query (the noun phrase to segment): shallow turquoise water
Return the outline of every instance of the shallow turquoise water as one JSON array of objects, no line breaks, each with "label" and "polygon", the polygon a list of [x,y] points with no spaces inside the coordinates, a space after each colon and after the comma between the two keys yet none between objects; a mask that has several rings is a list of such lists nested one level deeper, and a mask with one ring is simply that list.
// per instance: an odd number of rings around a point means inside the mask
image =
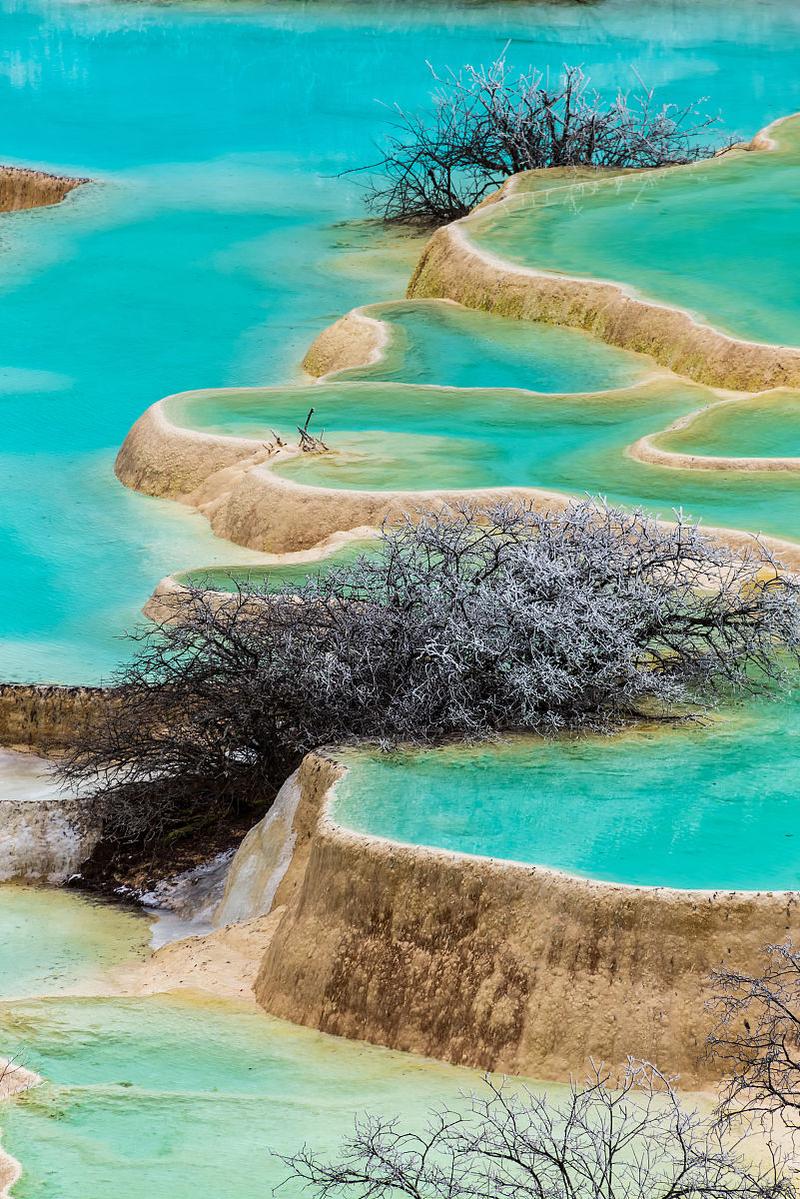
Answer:
[{"label": "shallow turquoise water", "polygon": [[290,445],[297,442],[296,426],[314,409],[312,430],[323,435],[330,454],[307,455],[275,465],[277,473],[312,485],[383,490],[537,485],[559,465],[580,484],[580,474],[571,466],[580,450],[601,458],[702,403],[705,394],[690,385],[658,384],[630,393],[615,392],[602,396],[542,396],[508,390],[423,388],[402,384],[334,383],[287,390],[215,393],[170,399],[166,415],[179,423],[195,429],[265,438],[274,427]]},{"label": "shallow turquoise water", "polygon": [[790,538],[800,537],[800,480],[791,475],[761,472],[735,474],[666,469],[647,465],[626,456],[624,448],[642,436],[666,428],[675,418],[707,403],[708,392],[688,384],[661,381],[634,390],[589,397],[539,396],[511,391],[428,389],[395,384],[337,383],[285,390],[220,393],[170,399],[168,414],[179,423],[216,432],[264,437],[266,429],[277,428],[290,443],[297,441],[294,428],[314,406],[313,429],[324,432],[331,454],[301,456],[275,466],[276,472],[299,482],[336,488],[413,489],[513,486],[530,486],[577,494],[605,495],[612,502],[644,507],[667,518],[679,507],[710,525],[744,529]]},{"label": "shallow turquoise water", "polygon": [[376,1112],[416,1119],[437,1102],[457,1101],[459,1092],[475,1087],[479,1077],[470,1071],[324,1035],[279,1021],[252,1007],[199,994],[146,997],[85,997],[104,988],[104,970],[144,958],[149,920],[127,909],[94,903],[71,892],[4,885],[0,889],[0,1053],[41,1074],[46,1082],[13,1102],[0,1104],[1,1144],[25,1164],[22,1180],[13,1188],[14,1199],[191,1199],[198,1195],[224,1194],[227,1199],[258,1199],[284,1178],[285,1170],[272,1154],[297,1150],[307,1141],[332,1153],[358,1113]]},{"label": "shallow turquoise water", "polygon": [[510,319],[440,301],[410,301],[395,305],[379,305],[368,309],[368,314],[385,322],[390,338],[385,358],[373,365],[339,373],[338,378],[460,387],[515,388],[545,392],[584,392],[626,387],[640,381],[654,370],[652,360],[616,349],[579,331]]},{"label": "shallow turquoise water", "polygon": [[187,388],[276,382],[291,376],[313,334],[352,305],[401,295],[404,283],[381,257],[355,267],[352,253],[372,235],[337,223],[362,213],[353,182],[331,177],[340,169],[372,159],[379,122],[375,96],[416,105],[429,89],[425,58],[457,63],[490,58],[511,36],[516,60],[556,68],[566,59],[586,64],[601,89],[630,82],[632,66],[679,101],[707,93],[735,129],[750,132],[799,102],[800,15],[790,0],[765,4],[575,5],[416,6],[404,4],[180,6],[85,4],[54,0],[3,0],[4,63],[0,76],[4,159],[85,173],[103,181],[56,208],[0,217],[0,375],[4,431],[0,454],[0,677],[95,681],[125,653],[116,636],[132,623],[158,578],[171,570],[232,560],[232,550],[213,541],[202,519],[122,490],[111,474],[113,454],[138,413],[162,395]]},{"label": "shallow turquoise water", "polygon": [[[368,1112],[419,1123],[428,1109],[441,1102],[459,1103],[459,1093],[478,1086],[478,1076],[471,1072],[294,1027],[245,1006],[206,998],[60,999],[0,1005],[0,1049],[21,1047],[22,1064],[39,1072],[48,1081],[0,1110],[3,1146],[25,1164],[23,1177],[13,1190],[16,1199],[194,1199],[199,1195],[223,1195],[228,1199],[259,1199],[285,1179],[286,1169],[273,1154],[298,1151],[306,1142],[331,1155],[351,1130],[354,1116]],[[291,1197],[301,1193],[295,1186],[284,1189]]]},{"label": "shallow turquoise water", "polygon": [[507,259],[536,267],[631,284],[647,296],[687,308],[717,326],[740,337],[792,345],[800,344],[800,289],[796,286],[800,221],[797,196],[800,185],[800,131],[796,120],[776,131],[780,149],[774,153],[742,154],[679,170],[635,176],[522,195],[470,224],[472,240]]},{"label": "shallow turquoise water", "polygon": [[560,739],[512,738],[498,745],[385,754],[349,750],[344,756],[351,769],[335,790],[334,818],[356,830],[417,844],[544,865],[593,878],[624,883],[694,888],[795,889],[800,885],[800,832],[797,821],[797,797],[800,786],[800,694],[784,701],[754,705],[743,711],[728,713],[705,727],[646,731],[605,738]]},{"label": "shallow turquoise water", "polygon": [[111,904],[91,901],[76,893],[4,884],[0,889],[0,998],[46,995],[80,989],[95,982],[101,971],[122,962],[143,957],[150,941],[151,922],[146,916]]}]

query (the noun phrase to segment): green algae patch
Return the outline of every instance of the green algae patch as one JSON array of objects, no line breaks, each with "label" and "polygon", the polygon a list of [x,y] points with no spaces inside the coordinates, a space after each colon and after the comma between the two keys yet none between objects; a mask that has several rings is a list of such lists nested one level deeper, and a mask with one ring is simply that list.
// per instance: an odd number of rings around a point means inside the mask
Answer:
[{"label": "green algae patch", "polygon": [[800,849],[795,802],[800,784],[800,700],[795,696],[727,712],[703,725],[639,730],[610,737],[555,738],[514,737],[499,743],[387,754],[361,750],[339,755],[350,770],[336,786],[333,813],[335,820],[356,831],[409,843],[551,867],[590,879],[637,885],[695,889],[780,890],[800,887]]}]

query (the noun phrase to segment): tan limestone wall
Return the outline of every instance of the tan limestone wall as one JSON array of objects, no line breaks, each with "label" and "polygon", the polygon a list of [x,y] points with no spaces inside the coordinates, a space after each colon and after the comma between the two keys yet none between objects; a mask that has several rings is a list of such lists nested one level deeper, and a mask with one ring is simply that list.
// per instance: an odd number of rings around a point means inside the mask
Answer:
[{"label": "tan limestone wall", "polygon": [[314,341],[305,355],[302,365],[306,372],[317,377],[348,369],[363,367],[379,360],[390,335],[381,321],[368,315],[360,308],[356,308],[323,330]]},{"label": "tan limestone wall", "polygon": [[508,263],[471,245],[468,235],[468,218],[436,231],[424,250],[407,290],[408,298],[448,298],[471,307],[514,318],[533,320],[582,329],[620,348],[651,355],[657,362],[695,381],[733,390],[756,391],[781,386],[800,386],[800,349],[737,340],[696,321],[683,310],[646,301],[614,284],[540,272]]},{"label": "tan limestone wall", "polygon": [[295,857],[275,900],[286,907],[255,982],[257,1000],[269,1013],[325,1031],[477,1067],[561,1079],[582,1068],[590,1055],[617,1065],[630,1053],[654,1060],[670,1071],[679,1071],[683,1087],[704,1086],[715,1074],[703,1053],[709,1018],[703,1006],[707,972],[722,961],[755,970],[764,945],[800,931],[797,893],[686,892],[595,883],[534,867],[407,846],[350,833],[335,826],[324,814],[328,790],[341,771],[330,758],[314,753],[303,762]]},{"label": "tan limestone wall", "polygon": [[0,745],[16,748],[31,749],[47,754],[70,744],[84,712],[108,702],[108,693],[99,687],[80,687],[39,684],[0,684]]},{"label": "tan limestone wall", "polygon": [[0,211],[15,211],[58,203],[71,191],[89,180],[55,175],[34,169],[0,166]]},{"label": "tan limestone wall", "polygon": [[124,485],[149,495],[170,498],[185,498],[217,472],[261,459],[269,453],[255,441],[247,438],[225,437],[205,433],[174,424],[165,415],[164,406],[168,401],[162,400],[147,409],[129,431],[115,461],[115,473]]}]

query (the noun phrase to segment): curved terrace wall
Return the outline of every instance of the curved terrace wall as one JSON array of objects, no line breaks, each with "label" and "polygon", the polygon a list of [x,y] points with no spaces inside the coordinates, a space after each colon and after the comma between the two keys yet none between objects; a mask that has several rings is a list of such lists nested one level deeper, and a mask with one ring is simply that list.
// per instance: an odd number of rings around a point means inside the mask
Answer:
[{"label": "curved terrace wall", "polygon": [[716,1073],[703,1052],[710,1019],[703,1006],[708,972],[722,961],[747,970],[759,966],[763,945],[799,933],[798,893],[694,892],[590,882],[543,868],[404,845],[351,832],[333,823],[328,811],[332,788],[344,769],[330,756],[317,752],[306,757],[299,772],[301,796],[294,822],[295,852],[274,900],[283,913],[256,980],[256,999],[268,1012],[324,1031],[476,1067],[560,1079],[582,1068],[589,1055],[616,1065],[632,1052],[680,1073],[683,1087],[709,1083]]},{"label": "curved terrace wall", "polygon": [[[650,355],[663,365],[691,379],[718,387],[750,391],[800,384],[800,348],[752,341],[727,335],[676,306],[648,300],[625,285],[518,265],[475,245],[470,239],[470,222],[479,217],[485,221],[485,211],[477,209],[464,218],[436,231],[426,246],[406,291],[409,298],[448,298],[468,306],[513,317],[579,328],[622,348]],[[716,163],[751,152],[766,153],[778,148],[770,135],[781,122],[775,122],[746,145],[700,165],[711,171]],[[498,212],[517,195],[519,177],[513,177],[504,188],[494,209]],[[668,167],[666,172],[689,170],[693,167]],[[570,187],[559,178],[559,186]]]},{"label": "curved terrace wall", "polygon": [[693,319],[687,312],[641,299],[615,284],[546,273],[516,266],[473,246],[468,239],[468,218],[434,232],[415,270],[406,293],[409,298],[447,298],[468,306],[506,316],[579,328],[623,349],[648,354],[665,367],[709,386],[748,391],[783,386],[800,386],[800,349],[738,340]]},{"label": "curved terrace wall", "polygon": [[[283,554],[307,550],[337,533],[374,526],[401,513],[471,499],[487,503],[517,497],[548,510],[559,510],[569,502],[570,494],[540,488],[528,487],[391,491],[335,488],[301,483],[274,472],[270,466],[297,455],[297,449],[278,448],[262,440],[195,430],[174,424],[165,410],[172,397],[168,397],[149,408],[131,429],[117,457],[116,470],[121,482],[145,493],[181,500],[207,517],[216,535],[260,552]],[[763,539],[790,568],[800,567],[800,546],[786,539],[767,535]],[[706,525],[707,531],[736,547],[752,544],[752,533]]]}]

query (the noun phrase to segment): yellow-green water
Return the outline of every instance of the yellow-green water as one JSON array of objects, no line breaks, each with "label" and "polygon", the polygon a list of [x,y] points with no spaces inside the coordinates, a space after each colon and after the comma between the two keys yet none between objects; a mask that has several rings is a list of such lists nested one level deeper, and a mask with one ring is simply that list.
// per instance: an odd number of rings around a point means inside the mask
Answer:
[{"label": "yellow-green water", "polygon": [[754,397],[716,405],[701,413],[683,428],[670,431],[654,438],[654,444],[661,449],[679,453],[705,455],[715,457],[800,457],[800,397],[797,393],[777,391]]},{"label": "yellow-green water", "polygon": [[298,562],[282,562],[267,566],[199,568],[179,573],[174,576],[176,582],[184,585],[224,591],[235,591],[240,585],[266,590],[295,586],[316,575],[323,575],[332,569],[349,565],[361,555],[370,552],[375,539],[365,538],[349,541],[322,557]]},{"label": "yellow-green water", "polygon": [[306,1142],[332,1154],[356,1115],[367,1111],[419,1120],[426,1109],[443,1100],[452,1102],[478,1082],[475,1074],[436,1063],[326,1036],[276,1020],[250,1006],[198,994],[131,998],[66,995],[59,991],[101,987],[101,969],[141,953],[142,919],[120,909],[93,906],[74,894],[2,887],[0,891],[0,931],[4,987],[13,975],[18,983],[9,990],[32,998],[0,999],[0,1051],[43,1075],[43,1084],[0,1107],[2,1146],[24,1164],[24,1173],[13,1192],[15,1199],[190,1199],[200,1195],[223,1195],[228,1199],[259,1199],[282,1180],[286,1170],[273,1154],[296,1151]]}]

